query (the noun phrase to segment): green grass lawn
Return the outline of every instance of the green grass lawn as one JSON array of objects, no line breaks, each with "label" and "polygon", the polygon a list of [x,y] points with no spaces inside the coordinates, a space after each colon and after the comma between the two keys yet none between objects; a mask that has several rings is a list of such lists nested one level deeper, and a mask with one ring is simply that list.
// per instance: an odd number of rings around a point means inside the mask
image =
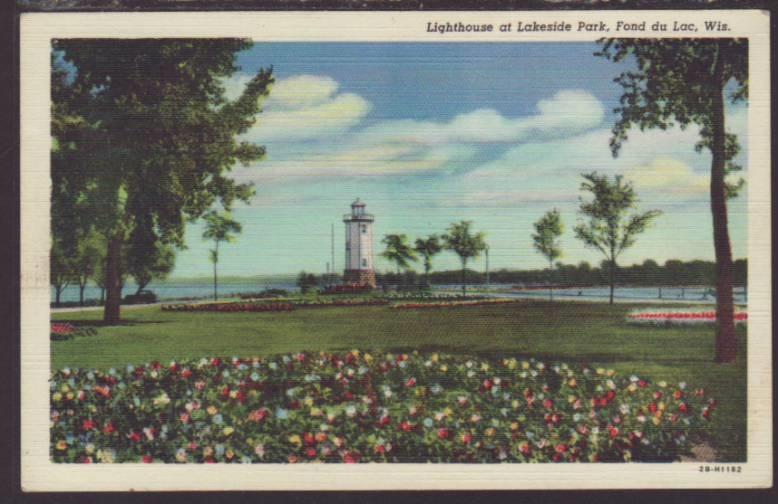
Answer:
[{"label": "green grass lawn", "polygon": [[452,308],[417,311],[392,310],[387,307],[313,308],[281,313],[215,313],[163,312],[158,307],[123,311],[124,325],[100,328],[101,311],[90,311],[52,314],[53,320],[98,326],[98,335],[52,342],[51,368],[74,367],[106,368],[150,361],[211,356],[251,356],[301,351],[366,349],[387,350],[437,350],[452,353],[477,353],[534,357],[550,361],[580,363],[609,367],[624,375],[636,374],[656,380],[686,381],[690,387],[702,387],[720,402],[712,423],[713,435],[711,442],[722,461],[746,461],[746,329],[740,327],[740,357],[735,365],[714,365],[714,327],[639,327],[624,323],[625,312],[636,306],[559,302],[528,301],[509,305]]}]

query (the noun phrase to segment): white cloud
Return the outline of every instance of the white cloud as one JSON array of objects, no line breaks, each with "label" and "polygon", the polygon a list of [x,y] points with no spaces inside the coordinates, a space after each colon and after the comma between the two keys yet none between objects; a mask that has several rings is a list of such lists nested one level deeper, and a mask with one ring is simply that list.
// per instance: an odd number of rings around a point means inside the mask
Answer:
[{"label": "white cloud", "polygon": [[[327,136],[340,135],[359,124],[371,109],[371,104],[361,96],[351,93],[338,93],[339,83],[329,76],[307,75],[297,75],[284,79],[280,79],[276,81],[264,103],[263,113],[259,115],[256,125],[243,135],[244,140],[264,144],[276,142],[300,142]],[[250,79],[248,75],[240,74],[225,82],[226,96],[231,99],[238,97]]]},{"label": "white cloud", "polygon": [[386,121],[363,131],[361,135],[363,141],[374,142],[397,142],[436,145],[451,143],[513,143],[522,141],[565,137],[585,131],[598,126],[603,121],[604,111],[602,104],[590,93],[578,90],[562,90],[549,99],[540,100],[537,105],[535,115],[509,118],[492,109],[478,109],[455,117],[449,122],[442,122],[407,120]]}]

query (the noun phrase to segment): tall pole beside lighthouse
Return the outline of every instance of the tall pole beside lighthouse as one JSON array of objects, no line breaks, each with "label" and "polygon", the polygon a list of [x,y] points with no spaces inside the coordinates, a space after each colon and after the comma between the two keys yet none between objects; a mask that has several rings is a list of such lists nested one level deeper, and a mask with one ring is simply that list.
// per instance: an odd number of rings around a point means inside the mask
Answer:
[{"label": "tall pole beside lighthouse", "polygon": [[334,222],[331,226],[331,265],[329,279],[329,283],[331,287],[334,282],[335,261],[334,256],[335,258],[334,245]]}]

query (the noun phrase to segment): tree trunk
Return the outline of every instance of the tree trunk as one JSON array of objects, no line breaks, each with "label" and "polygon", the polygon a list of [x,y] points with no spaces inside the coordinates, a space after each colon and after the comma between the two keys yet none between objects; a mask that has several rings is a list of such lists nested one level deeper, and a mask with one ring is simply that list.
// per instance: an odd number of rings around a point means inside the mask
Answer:
[{"label": "tree trunk", "polygon": [[56,285],[55,288],[55,306],[60,308],[61,304],[61,295],[63,288],[61,285]]},{"label": "tree trunk", "polygon": [[614,301],[615,276],[616,263],[614,259],[610,261],[609,275],[610,287],[609,304],[613,305]]},{"label": "tree trunk", "polygon": [[103,287],[101,287],[100,294],[100,304],[104,304],[105,300],[105,288]]},{"label": "tree trunk", "polygon": [[714,79],[717,88],[713,95],[712,112],[712,142],[711,147],[712,157],[710,190],[714,245],[716,258],[716,284],[717,324],[715,361],[721,363],[735,361],[737,350],[737,340],[734,321],[733,290],[733,267],[731,247],[729,239],[725,181],[726,145],[724,109],[722,56],[717,59]]},{"label": "tree trunk", "polygon": [[109,325],[114,325],[119,323],[120,319],[120,310],[122,283],[121,274],[121,258],[122,240],[121,235],[118,234],[110,238],[107,249],[107,257],[105,285],[107,295],[104,310],[104,322]]},{"label": "tree trunk", "polygon": [[552,303],[553,301],[553,280],[552,276],[553,272],[553,265],[552,260],[549,260],[549,299]]},{"label": "tree trunk", "polygon": [[466,295],[466,263],[467,262],[463,261],[462,274],[461,273],[462,288],[462,292],[464,298]]},{"label": "tree trunk", "polygon": [[79,284],[79,305],[83,307],[84,305],[84,294],[86,283],[81,284],[80,282]]},{"label": "tree trunk", "polygon": [[214,266],[214,300],[216,301],[218,298],[218,284],[217,275],[218,253],[218,249],[219,243],[217,240],[215,243]]}]

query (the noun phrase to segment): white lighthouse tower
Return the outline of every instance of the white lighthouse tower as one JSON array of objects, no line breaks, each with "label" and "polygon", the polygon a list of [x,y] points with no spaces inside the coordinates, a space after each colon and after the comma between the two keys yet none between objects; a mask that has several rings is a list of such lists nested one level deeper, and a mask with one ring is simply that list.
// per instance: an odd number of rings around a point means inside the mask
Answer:
[{"label": "white lighthouse tower", "polygon": [[358,199],[351,204],[351,213],[344,215],[345,231],[346,233],[344,283],[375,288],[376,284],[373,256],[373,228],[374,216],[365,212],[365,204]]}]

